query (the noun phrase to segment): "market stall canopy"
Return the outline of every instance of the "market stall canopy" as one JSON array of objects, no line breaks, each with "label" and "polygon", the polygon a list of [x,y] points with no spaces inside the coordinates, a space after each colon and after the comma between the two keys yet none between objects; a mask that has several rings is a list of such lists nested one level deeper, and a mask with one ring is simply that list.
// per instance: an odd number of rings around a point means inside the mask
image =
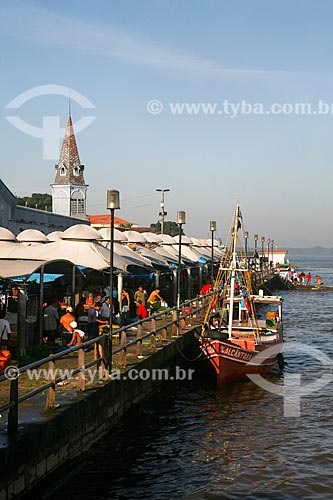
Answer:
[{"label": "market stall canopy", "polygon": [[175,239],[171,236],[166,234],[162,234],[161,236],[163,241],[163,244],[172,245],[176,244],[175,243]]},{"label": "market stall canopy", "polygon": [[56,241],[62,238],[63,235],[63,231],[55,231],[48,234],[47,237],[49,241]]},{"label": "market stall canopy", "polygon": [[72,266],[73,263],[62,260],[56,260],[47,262],[40,260],[22,260],[0,259],[0,278],[14,278],[18,277],[29,276],[39,270],[43,266],[47,267],[47,272],[53,274],[63,274],[65,266],[68,270],[68,266]]},{"label": "market stall canopy", "polygon": [[26,229],[18,234],[16,238],[18,242],[28,244],[41,244],[48,243],[49,241],[46,235],[40,231],[35,229]]},{"label": "market stall canopy", "polygon": [[154,233],[150,232],[143,232],[142,234],[146,239],[148,243],[153,243],[157,244],[163,242],[162,236],[159,234]]},{"label": "market stall canopy", "polygon": [[8,241],[15,242],[16,240],[15,236],[14,235],[11,231],[6,228],[0,227],[0,241]]},{"label": "market stall canopy", "polygon": [[[182,245],[188,245],[192,244],[192,239],[185,235],[182,235],[181,240]],[[174,243],[172,244],[178,244],[179,242],[179,235],[177,235],[173,237]]]},{"label": "market stall canopy", "polygon": [[[198,263],[201,256],[202,255],[200,255],[192,250],[190,247],[185,245],[181,245],[181,257],[191,261],[191,262]],[[177,245],[174,245],[173,248],[177,251],[179,251],[179,249]]]},{"label": "market stall canopy", "polygon": [[143,234],[136,231],[126,231],[124,232],[127,237],[128,242],[131,243],[140,243],[144,244],[147,243],[147,240]]},{"label": "market stall canopy", "polygon": [[138,253],[142,256],[146,258],[154,265],[156,265],[162,267],[168,267],[168,263],[167,259],[162,256],[158,255],[155,251],[147,248],[143,246],[138,246],[136,250],[136,253]]},{"label": "market stall canopy", "polygon": [[150,268],[148,269],[152,270],[152,266],[150,261],[146,258],[135,251],[126,246],[119,243],[115,243],[114,246],[114,250],[117,254],[122,256],[133,261],[132,264],[141,267]]},{"label": "market stall canopy", "polygon": [[[126,233],[114,228],[114,241],[123,242],[129,241],[128,240]],[[111,239],[111,232],[110,228],[102,228],[98,231],[102,236],[103,240],[108,241],[112,240]]]},{"label": "market stall canopy", "polygon": [[178,256],[173,253],[170,253],[168,250],[170,247],[173,252],[173,248],[169,246],[167,248],[163,246],[156,246],[158,247],[154,248],[154,252],[155,252],[163,257],[168,261],[169,265],[171,264],[174,265],[178,265]]}]

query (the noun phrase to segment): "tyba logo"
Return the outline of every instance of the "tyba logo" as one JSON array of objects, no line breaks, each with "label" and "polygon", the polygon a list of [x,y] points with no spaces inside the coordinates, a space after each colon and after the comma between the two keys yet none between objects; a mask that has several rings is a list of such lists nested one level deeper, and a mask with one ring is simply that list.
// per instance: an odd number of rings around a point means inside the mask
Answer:
[{"label": "tyba logo", "polygon": [[[64,135],[65,129],[60,127],[60,116],[43,116],[43,127],[38,127],[34,126],[24,121],[18,116],[6,116],[6,119],[15,127],[24,133],[31,136],[42,139],[43,145],[43,159],[50,160],[57,159],[59,154],[59,141]],[[68,87],[57,85],[42,85],[24,92],[8,103],[4,109],[19,109],[24,104],[34,98],[47,95],[58,95],[67,97],[79,104],[84,109],[95,109],[95,106],[88,99],[78,92]],[[95,120],[96,116],[83,116],[73,125],[77,134],[86,128]]]}]

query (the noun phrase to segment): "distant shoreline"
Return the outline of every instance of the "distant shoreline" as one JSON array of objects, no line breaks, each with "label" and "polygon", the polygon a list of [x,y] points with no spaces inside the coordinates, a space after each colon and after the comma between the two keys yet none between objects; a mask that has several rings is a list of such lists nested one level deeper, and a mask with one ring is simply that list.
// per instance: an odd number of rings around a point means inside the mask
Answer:
[{"label": "distant shoreline", "polygon": [[317,247],[297,248],[288,248],[288,256],[293,255],[313,255],[314,253],[318,255],[318,254],[323,255],[333,255],[333,248],[327,248],[319,246],[315,246]]}]

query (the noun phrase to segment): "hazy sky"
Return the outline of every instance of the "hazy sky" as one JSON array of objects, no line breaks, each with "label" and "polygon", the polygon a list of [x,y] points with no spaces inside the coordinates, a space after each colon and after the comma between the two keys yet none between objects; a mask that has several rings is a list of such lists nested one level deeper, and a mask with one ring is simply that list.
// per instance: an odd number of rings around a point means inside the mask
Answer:
[{"label": "hazy sky", "polygon": [[[15,194],[22,196],[37,192],[50,192],[56,159],[45,159],[42,139],[19,131],[5,118],[16,116],[31,126],[41,128],[49,116],[59,117],[61,126],[65,126],[68,114],[68,98],[50,93],[35,96],[13,109],[4,107],[22,93],[39,86],[52,85],[63,86],[79,93],[91,102],[96,108],[87,108],[72,100],[72,114],[74,125],[84,116],[95,117],[95,121],[76,135],[81,161],[85,166],[85,179],[88,184],[88,213],[106,213],[106,189],[120,189],[122,209],[116,215],[142,225],[148,225],[158,219],[160,195],[155,188],[169,188],[166,198],[167,219],[175,220],[177,210],[186,210],[188,223],[184,229],[189,236],[208,237],[209,220],[216,219],[218,228],[217,236],[225,239],[236,200],[240,201],[247,231],[273,238],[278,246],[333,246],[332,187],[333,144],[331,139],[333,111],[325,114],[325,105],[333,103],[332,51],[333,47],[332,1],[264,0],[131,0],[1,1],[0,8],[1,72],[1,178]],[[173,114],[171,107],[176,103],[211,103],[217,106],[213,113]],[[296,103],[309,103],[316,112],[306,115],[294,112]],[[164,107],[160,113],[152,114],[147,109],[147,103],[158,99]],[[284,106],[282,114],[271,112],[274,102]],[[244,114],[229,113],[243,103]],[[258,114],[247,113],[256,102]]]}]

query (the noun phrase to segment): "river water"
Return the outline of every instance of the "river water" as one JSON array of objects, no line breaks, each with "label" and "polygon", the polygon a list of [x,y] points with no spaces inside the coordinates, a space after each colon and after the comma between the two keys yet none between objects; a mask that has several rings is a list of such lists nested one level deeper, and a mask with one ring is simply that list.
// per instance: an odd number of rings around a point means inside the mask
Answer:
[{"label": "river water", "polygon": [[[60,498],[73,500],[178,499],[198,500],[233,499],[331,499],[333,495],[333,420],[332,416],[333,382],[328,381],[309,395],[309,384],[320,381],[323,374],[331,374],[333,322],[333,291],[308,292],[288,291],[280,293],[284,296],[284,317],[287,365],[283,376],[271,381],[273,388],[289,390],[287,411],[295,416],[286,415],[283,397],[263,389],[249,381],[232,385],[218,392],[212,382],[203,377],[199,368],[194,380],[186,382],[171,382],[163,387],[162,391],[138,407],[85,455],[77,460],[77,466],[48,488],[43,497],[53,500]],[[333,257],[306,256],[292,259],[298,269],[320,275],[327,285],[333,285]],[[295,387],[286,385],[286,378],[300,374],[300,389],[304,392],[299,401],[294,392]]]}]

